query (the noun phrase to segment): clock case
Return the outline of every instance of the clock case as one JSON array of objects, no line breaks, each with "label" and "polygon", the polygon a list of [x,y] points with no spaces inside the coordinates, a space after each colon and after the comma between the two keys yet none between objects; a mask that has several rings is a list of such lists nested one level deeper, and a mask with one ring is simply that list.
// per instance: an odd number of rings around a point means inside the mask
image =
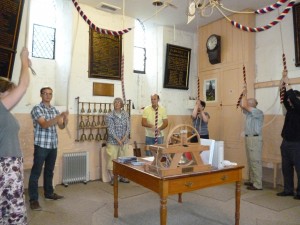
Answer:
[{"label": "clock case", "polygon": [[[212,64],[216,64],[221,62],[221,36],[214,34],[210,36],[209,36],[208,40],[207,38],[206,46],[209,59],[209,62]],[[214,49],[209,49],[208,47],[208,43],[209,39],[213,36],[215,36],[217,39],[217,43]]]}]

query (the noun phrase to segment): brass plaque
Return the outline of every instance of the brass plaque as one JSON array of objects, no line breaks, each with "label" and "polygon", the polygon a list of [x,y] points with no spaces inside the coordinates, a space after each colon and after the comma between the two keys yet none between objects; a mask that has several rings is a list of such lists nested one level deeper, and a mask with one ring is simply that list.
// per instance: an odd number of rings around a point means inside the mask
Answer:
[{"label": "brass plaque", "polygon": [[194,172],[194,168],[192,167],[184,167],[186,168],[182,168],[182,173],[187,173]]},{"label": "brass plaque", "polygon": [[107,96],[114,97],[114,84],[102,83],[95,83],[94,81],[93,86],[93,96]]}]

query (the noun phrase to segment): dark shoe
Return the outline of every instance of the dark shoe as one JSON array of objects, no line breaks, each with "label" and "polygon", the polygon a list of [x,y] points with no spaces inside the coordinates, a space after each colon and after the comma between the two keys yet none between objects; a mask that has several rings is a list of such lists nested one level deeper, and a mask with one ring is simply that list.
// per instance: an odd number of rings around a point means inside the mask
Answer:
[{"label": "dark shoe", "polygon": [[250,190],[263,190],[261,187],[260,189],[253,186],[248,186],[247,189]]},{"label": "dark shoe", "polygon": [[300,200],[300,195],[295,195],[294,198],[296,200]]},{"label": "dark shoe", "polygon": [[253,183],[248,181],[249,182],[244,182],[244,185],[249,186],[253,186]]},{"label": "dark shoe", "polygon": [[114,179],[111,179],[110,184],[112,186],[114,186]]},{"label": "dark shoe", "polygon": [[59,200],[65,197],[59,195],[55,193],[54,193],[50,196],[45,196],[45,199],[48,200]]},{"label": "dark shoe", "polygon": [[120,182],[125,183],[130,183],[130,182],[127,178],[121,177],[119,180]]},{"label": "dark shoe", "polygon": [[34,200],[35,201],[30,201],[30,208],[35,211],[41,211],[42,209],[40,205],[39,206],[39,202]]},{"label": "dark shoe", "polygon": [[282,197],[289,196],[294,196],[294,193],[293,192],[289,193],[290,192],[286,192],[282,191],[284,192],[280,192],[275,195],[280,196],[284,196]]}]

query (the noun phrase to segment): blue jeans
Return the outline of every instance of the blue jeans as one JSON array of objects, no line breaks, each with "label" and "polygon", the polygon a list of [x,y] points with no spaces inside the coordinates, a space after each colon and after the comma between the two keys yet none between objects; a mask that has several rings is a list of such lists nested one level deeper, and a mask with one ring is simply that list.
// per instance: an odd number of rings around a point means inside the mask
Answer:
[{"label": "blue jeans", "polygon": [[[155,138],[150,137],[146,136],[145,144],[148,145],[154,145],[155,143]],[[165,137],[158,137],[158,143],[156,144],[163,144],[164,138]],[[146,150],[146,156],[152,156],[152,155],[150,150]]]},{"label": "blue jeans", "polygon": [[43,173],[44,179],[43,185],[44,191],[44,195],[46,196],[50,196],[52,195],[54,191],[53,184],[53,173],[55,165],[57,154],[57,148],[53,149],[48,149],[40,147],[41,146],[34,145],[34,160],[29,180],[29,188],[28,186],[29,197],[30,201],[37,201],[38,199],[38,181],[44,164],[45,164],[44,169],[44,175]]}]

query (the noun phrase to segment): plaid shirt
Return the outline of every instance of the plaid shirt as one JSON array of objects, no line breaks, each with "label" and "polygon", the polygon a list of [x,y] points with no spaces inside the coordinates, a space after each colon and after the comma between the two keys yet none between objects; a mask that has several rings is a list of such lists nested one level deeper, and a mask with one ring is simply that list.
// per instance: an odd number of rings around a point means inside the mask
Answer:
[{"label": "plaid shirt", "polygon": [[47,128],[42,128],[37,121],[40,117],[46,118],[44,119],[47,120],[47,121],[54,118],[55,116],[59,114],[59,111],[54,107],[53,106],[47,107],[41,101],[41,103],[37,105],[32,109],[31,114],[33,120],[34,132],[34,144],[39,146],[43,148],[52,149],[57,148],[58,140],[56,128],[56,125],[51,126]]},{"label": "plaid shirt", "polygon": [[125,141],[124,140],[124,144],[128,143],[128,138],[130,131],[130,120],[128,114],[123,110],[122,109],[120,114],[115,113],[114,109],[112,112],[107,115],[106,120],[106,124],[108,127],[108,138],[107,143],[115,145],[118,145],[118,143],[116,139],[115,140],[116,137],[120,139],[120,140],[125,136],[127,137]]}]

